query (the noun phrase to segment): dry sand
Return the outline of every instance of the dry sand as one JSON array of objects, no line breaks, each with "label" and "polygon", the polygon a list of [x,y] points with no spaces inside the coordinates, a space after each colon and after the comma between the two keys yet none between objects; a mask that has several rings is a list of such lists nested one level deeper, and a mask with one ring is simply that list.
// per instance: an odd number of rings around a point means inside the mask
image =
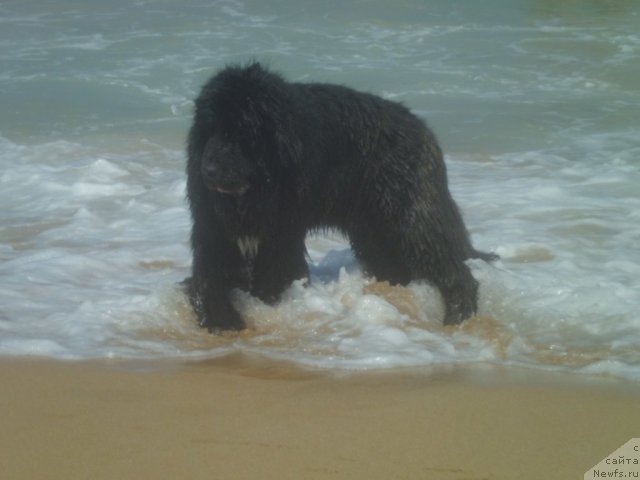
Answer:
[{"label": "dry sand", "polygon": [[4,359],[0,361],[0,414],[0,480],[31,479],[407,479],[466,480],[497,479],[582,479],[585,471],[629,439],[640,435],[640,387],[609,381],[576,381],[571,377],[510,369],[464,369],[430,374],[402,371],[337,376],[300,370],[281,365],[238,358],[212,362],[183,365],[156,363],[129,365],[113,363],[71,363]]}]

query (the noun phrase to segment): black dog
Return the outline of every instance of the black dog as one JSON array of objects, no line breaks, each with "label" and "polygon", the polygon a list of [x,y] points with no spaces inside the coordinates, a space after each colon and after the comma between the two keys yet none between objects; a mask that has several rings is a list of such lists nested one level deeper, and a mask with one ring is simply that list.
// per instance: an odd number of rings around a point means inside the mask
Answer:
[{"label": "black dog", "polygon": [[187,188],[193,223],[191,239],[193,252],[192,278],[187,282],[190,299],[201,325],[213,331],[245,328],[245,323],[228,298],[232,288],[243,288],[266,302],[274,302],[294,280],[309,277],[304,240],[308,230],[336,228],[349,237],[353,251],[367,273],[397,285],[419,279],[427,279],[439,288],[446,306],[445,324],[457,324],[476,313],[478,284],[464,262],[470,258],[493,259],[497,256],[475,250],[448,188],[446,169],[437,140],[424,123],[400,104],[338,85],[314,83],[290,83],[256,63],[246,67],[236,66],[223,69],[205,84],[196,102],[195,116],[188,140]]}]

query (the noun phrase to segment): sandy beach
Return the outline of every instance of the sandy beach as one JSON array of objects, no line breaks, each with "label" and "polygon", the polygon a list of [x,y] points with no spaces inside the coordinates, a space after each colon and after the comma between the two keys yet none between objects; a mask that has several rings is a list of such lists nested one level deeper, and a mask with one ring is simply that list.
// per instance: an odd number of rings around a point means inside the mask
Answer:
[{"label": "sandy beach", "polygon": [[426,374],[410,371],[339,375],[295,369],[288,366],[237,358],[192,364],[163,364],[75,363],[5,359],[0,362],[2,428],[0,432],[0,479],[124,479],[169,478],[192,479],[534,479],[580,479],[586,470],[640,431],[640,389],[613,381],[574,381],[565,376],[513,369],[461,369]]}]

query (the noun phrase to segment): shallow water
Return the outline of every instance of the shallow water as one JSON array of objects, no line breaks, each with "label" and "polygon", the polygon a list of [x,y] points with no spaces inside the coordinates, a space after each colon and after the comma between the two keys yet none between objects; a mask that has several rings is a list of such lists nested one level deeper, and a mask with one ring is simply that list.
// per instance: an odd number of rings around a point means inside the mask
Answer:
[{"label": "shallow water", "polygon": [[[0,330],[0,354],[74,358],[208,358],[239,351],[322,368],[369,369],[484,361],[640,379],[640,124],[640,7],[634,0],[597,2],[493,1],[453,5],[446,1],[354,2],[222,2],[172,1],[57,2],[50,4],[28,0],[0,4]],[[308,289],[294,283],[277,307],[267,306],[239,291],[235,299],[252,327],[238,336],[214,337],[199,329],[177,285],[190,272],[189,217],[184,200],[184,138],[190,122],[192,100],[201,84],[221,65],[258,58],[295,80],[318,80],[342,83],[401,101],[426,119],[438,135],[447,155],[451,186],[478,249],[497,251],[503,259],[493,265],[469,262],[481,284],[479,317],[458,328],[441,327],[442,305],[436,290],[419,282],[403,288],[374,283],[362,276],[342,237],[330,236],[309,238],[313,283]]]}]

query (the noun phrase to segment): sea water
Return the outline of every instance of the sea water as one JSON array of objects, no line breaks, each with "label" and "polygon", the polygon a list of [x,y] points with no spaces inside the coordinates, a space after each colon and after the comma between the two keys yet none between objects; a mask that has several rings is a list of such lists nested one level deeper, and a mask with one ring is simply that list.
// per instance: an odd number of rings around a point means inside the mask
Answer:
[{"label": "sea water", "polygon": [[[205,359],[239,352],[322,369],[372,369],[478,363],[516,365],[640,379],[640,4],[634,0],[591,2],[552,2],[541,0],[500,0],[453,2],[448,0],[356,1],[275,0],[219,1],[42,1],[0,2],[0,355],[79,359]],[[480,285],[479,316],[458,327],[442,327],[443,306],[437,290],[422,281],[401,287],[375,282],[361,273],[344,238],[330,234],[308,238],[312,285],[292,284],[279,304],[270,307],[240,291],[233,298],[251,328],[239,335],[214,336],[199,328],[178,283],[190,274],[189,215],[185,200],[184,145],[192,114],[192,101],[202,83],[220,66],[254,59],[263,61],[293,80],[337,82],[402,102],[429,122],[446,152],[451,187],[477,248],[501,254],[498,263],[468,262]]]}]

